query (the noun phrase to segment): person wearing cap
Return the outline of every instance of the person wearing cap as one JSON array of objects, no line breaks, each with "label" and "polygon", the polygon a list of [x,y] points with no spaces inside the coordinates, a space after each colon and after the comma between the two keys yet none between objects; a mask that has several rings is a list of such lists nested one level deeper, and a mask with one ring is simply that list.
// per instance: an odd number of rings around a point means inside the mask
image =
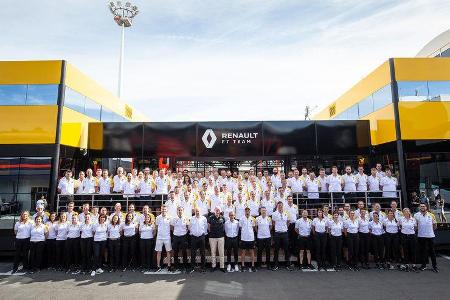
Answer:
[{"label": "person wearing cap", "polygon": [[178,255],[180,250],[181,250],[183,258],[183,263],[186,268],[188,264],[187,257],[187,253],[188,241],[187,234],[189,223],[189,219],[184,215],[184,211],[182,206],[178,206],[177,212],[177,216],[171,219],[171,227],[173,231],[172,243],[174,260],[174,269],[175,271],[180,269],[179,259]]},{"label": "person wearing cap", "polygon": [[434,232],[437,228],[437,223],[434,214],[428,211],[428,206],[422,202],[419,207],[419,211],[414,216],[417,222],[418,234],[418,261],[421,263],[420,270],[424,271],[428,262],[428,258],[431,257],[432,266],[432,270],[437,273],[439,272],[436,261],[436,256],[434,246],[434,242],[435,234]]},{"label": "person wearing cap", "polygon": [[268,216],[266,207],[261,207],[261,215],[256,218],[257,243],[257,266],[259,269],[262,265],[262,254],[265,250],[266,258],[265,262],[268,270],[271,267],[270,262],[271,236],[272,220],[270,216]]},{"label": "person wearing cap", "polygon": [[225,241],[224,236],[225,238],[225,220],[221,213],[221,208],[218,206],[214,208],[214,214],[208,217],[208,222],[209,242],[211,253],[211,259],[212,267],[211,271],[214,272],[216,268],[216,250],[219,254],[220,270],[225,273],[224,245]]},{"label": "person wearing cap", "polygon": [[195,207],[194,211],[195,215],[191,217],[189,225],[189,229],[191,237],[191,269],[190,274],[194,271],[196,261],[196,257],[197,249],[199,249],[201,257],[201,265],[200,272],[203,273],[205,272],[205,267],[206,263],[205,258],[205,236],[207,233],[208,227],[208,223],[206,217],[202,215],[199,207]]},{"label": "person wearing cap", "polygon": [[288,225],[289,221],[287,213],[283,209],[283,202],[279,201],[277,204],[277,209],[272,215],[272,221],[274,229],[274,234],[273,238],[274,244],[274,265],[272,269],[274,271],[278,270],[279,251],[281,247],[284,252],[286,267],[289,271],[293,270],[290,260],[289,244],[288,231]]},{"label": "person wearing cap", "polygon": [[[238,251],[239,247],[238,243],[239,223],[236,219],[234,211],[229,211],[229,219],[225,223],[225,234],[226,236],[225,245],[227,253],[227,271],[230,272],[239,271],[238,262]],[[231,254],[233,250],[234,260],[235,261],[231,262]]]},{"label": "person wearing cap", "polygon": [[36,206],[36,213],[32,216],[32,220],[35,220],[36,217],[39,216],[42,218],[42,222],[45,224],[48,220],[48,213],[44,211],[44,206],[41,204],[40,204]]},{"label": "person wearing cap", "polygon": [[246,272],[245,261],[247,250],[250,252],[251,260],[251,267],[247,269],[250,272],[256,272],[255,265],[254,245],[255,241],[254,229],[256,225],[255,218],[251,216],[251,210],[248,206],[245,209],[245,216],[239,220],[239,225],[241,232],[241,240],[240,244],[241,252],[241,270]]},{"label": "person wearing cap", "polygon": [[43,206],[44,210],[46,208],[48,204],[47,205],[47,201],[44,195],[43,194],[39,200],[37,200],[36,205],[36,207],[40,205]]}]

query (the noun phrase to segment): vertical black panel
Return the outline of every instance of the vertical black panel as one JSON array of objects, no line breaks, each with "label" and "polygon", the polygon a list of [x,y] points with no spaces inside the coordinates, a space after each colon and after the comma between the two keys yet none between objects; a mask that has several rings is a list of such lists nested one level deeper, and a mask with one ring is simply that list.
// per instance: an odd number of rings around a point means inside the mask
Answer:
[{"label": "vertical black panel", "polygon": [[264,147],[264,155],[270,156],[281,155],[314,154],[316,153],[316,142],[315,125],[313,121],[267,121],[263,123]]},{"label": "vertical black panel", "polygon": [[141,157],[142,151],[143,136],[142,135],[142,123],[124,122],[108,122],[103,124],[103,146],[102,155],[105,157]]},{"label": "vertical black panel", "polygon": [[204,122],[198,123],[197,144],[198,156],[211,157],[226,157],[249,156],[259,156],[263,155],[262,122],[256,121],[245,121],[241,122]]},{"label": "vertical black panel", "polygon": [[196,155],[196,123],[190,122],[156,122],[152,123],[144,123],[144,132],[143,155],[145,157],[167,157],[171,156],[188,157],[192,157]]}]

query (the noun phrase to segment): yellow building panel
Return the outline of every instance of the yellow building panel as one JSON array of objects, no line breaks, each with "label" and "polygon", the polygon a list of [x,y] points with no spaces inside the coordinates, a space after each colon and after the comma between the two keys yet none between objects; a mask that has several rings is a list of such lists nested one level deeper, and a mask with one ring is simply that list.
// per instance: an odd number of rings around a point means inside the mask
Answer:
[{"label": "yellow building panel", "polygon": [[450,102],[399,102],[399,107],[400,121],[402,140],[422,140],[445,139],[450,139]]},{"label": "yellow building panel", "polygon": [[381,108],[381,109],[366,116],[361,119],[370,121],[371,142],[372,145],[377,145],[397,140],[396,139],[396,136],[393,103]]},{"label": "yellow building panel", "polygon": [[57,106],[0,106],[0,144],[54,144],[56,135],[57,114],[58,108]]},{"label": "yellow building panel", "polygon": [[103,123],[91,123],[89,126],[89,140],[88,145],[89,149],[96,150],[103,150]]},{"label": "yellow building panel", "polygon": [[395,58],[394,60],[396,79],[398,81],[429,81],[450,80],[450,58],[445,58],[441,57],[439,58]]},{"label": "yellow building panel", "polygon": [[85,115],[77,112],[64,106],[63,111],[61,131],[61,144],[78,148],[87,148],[88,134],[88,122],[96,122],[96,120]]},{"label": "yellow building panel", "polygon": [[0,61],[0,84],[59,84],[61,79],[61,67],[62,61],[58,60],[56,61]]},{"label": "yellow building panel", "polygon": [[390,74],[389,61],[386,61],[372,72],[360,81],[335,101],[313,117],[316,120],[328,120],[335,116],[339,114],[348,108],[357,103],[378,90],[386,85],[390,82]]}]

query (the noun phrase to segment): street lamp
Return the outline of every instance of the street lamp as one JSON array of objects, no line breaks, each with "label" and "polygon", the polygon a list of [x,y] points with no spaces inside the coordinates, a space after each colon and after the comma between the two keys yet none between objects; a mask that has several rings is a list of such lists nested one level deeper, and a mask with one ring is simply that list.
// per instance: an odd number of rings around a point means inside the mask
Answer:
[{"label": "street lamp", "polygon": [[123,86],[122,88],[123,83],[122,82],[124,47],[125,27],[132,27],[132,20],[139,12],[138,7],[129,2],[128,1],[124,3],[121,1],[109,1],[108,5],[111,12],[114,16],[114,20],[121,28],[121,42],[120,55],[119,66],[118,89],[118,97],[120,98],[122,94]]}]

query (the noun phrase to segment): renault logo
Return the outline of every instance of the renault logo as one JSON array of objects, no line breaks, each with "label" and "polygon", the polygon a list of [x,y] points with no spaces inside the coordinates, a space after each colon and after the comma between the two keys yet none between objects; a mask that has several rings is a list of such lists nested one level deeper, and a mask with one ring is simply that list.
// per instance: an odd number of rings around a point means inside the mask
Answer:
[{"label": "renault logo", "polygon": [[212,129],[207,129],[203,135],[202,138],[202,140],[206,148],[212,148],[215,143],[217,139],[217,138]]}]

